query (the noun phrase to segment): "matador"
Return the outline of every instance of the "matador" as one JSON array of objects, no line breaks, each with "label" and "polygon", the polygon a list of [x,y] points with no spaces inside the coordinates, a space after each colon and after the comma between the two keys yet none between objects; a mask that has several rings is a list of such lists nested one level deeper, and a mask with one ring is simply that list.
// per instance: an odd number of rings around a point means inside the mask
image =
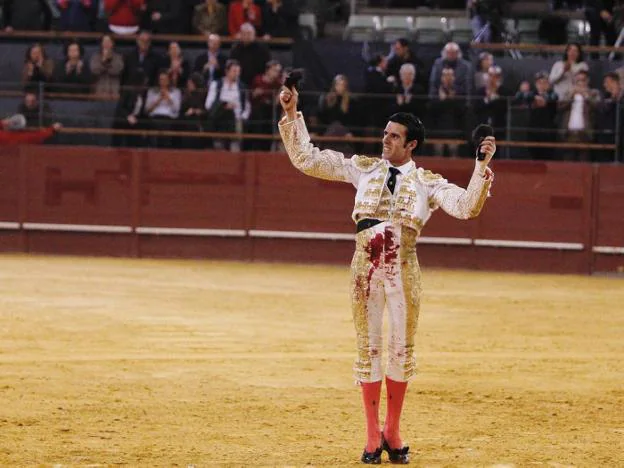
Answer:
[{"label": "matador", "polygon": [[[297,109],[298,92],[283,86],[279,99],[286,115],[279,121],[279,131],[292,164],[306,175],[323,179],[350,183],[357,189],[352,217],[356,225],[356,244],[351,266],[351,304],[356,333],[357,353],[354,369],[357,382],[361,385],[366,424],[367,442],[360,460],[367,464],[379,464],[384,450],[388,453],[390,461],[397,464],[409,464],[409,447],[403,444],[399,431],[399,423],[408,382],[415,374],[415,338],[421,298],[421,274],[417,256],[417,238],[434,210],[439,208],[455,218],[468,219],[478,216],[487,198],[494,176],[488,165],[496,150],[495,139],[487,136],[479,146],[481,157],[477,158],[474,171],[466,189],[449,182],[439,175],[418,167],[412,159],[412,152],[421,148],[425,140],[424,126],[418,118],[408,113],[398,113],[391,116],[384,130],[382,158],[357,155],[347,159],[341,152],[319,149],[311,143],[303,116]],[[383,313],[387,305],[389,332],[385,376],[387,395],[386,415],[383,428],[379,424],[379,403],[384,372],[382,366],[382,335]]]}]

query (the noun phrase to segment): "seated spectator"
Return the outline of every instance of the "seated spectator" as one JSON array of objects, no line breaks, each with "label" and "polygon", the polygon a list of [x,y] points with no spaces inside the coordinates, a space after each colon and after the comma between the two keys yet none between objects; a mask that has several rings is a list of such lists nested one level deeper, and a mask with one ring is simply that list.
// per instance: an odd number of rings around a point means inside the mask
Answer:
[{"label": "seated spectator", "polygon": [[177,87],[182,89],[186,87],[187,80],[190,74],[190,66],[188,62],[183,56],[181,48],[177,42],[170,42],[168,49],[168,53],[164,62],[164,67],[168,70],[172,87]]},{"label": "seated spectator", "polygon": [[[211,82],[204,107],[208,111],[209,129],[217,132],[242,133],[244,122],[248,120],[251,111],[251,107],[246,86],[240,81],[241,65],[235,60],[230,59],[226,64],[224,78]],[[231,138],[229,147],[230,151],[241,151],[240,141]],[[214,147],[222,150],[225,146],[224,140],[214,140]]]},{"label": "seated spectator", "polygon": [[194,67],[194,71],[201,73],[204,78],[206,86],[208,85],[213,81],[221,78],[223,75],[227,58],[220,48],[221,42],[219,35],[213,33],[207,36],[207,42],[208,48],[207,53],[198,55],[195,61]]},{"label": "seated spectator", "polygon": [[[204,128],[204,123],[206,115],[205,103],[207,95],[206,84],[201,73],[195,72],[190,75],[188,80],[182,101],[180,117],[177,128],[184,131],[190,131],[201,132]],[[193,148],[198,149],[206,147],[205,142],[205,138],[187,138],[182,139],[184,148]]]},{"label": "seated spectator", "polygon": [[320,96],[316,118],[319,124],[322,125],[325,131],[335,123],[340,123],[350,134],[357,123],[358,116],[356,108],[357,104],[351,95],[348,82],[347,77],[339,74],[335,76],[330,89],[328,93]]},{"label": "seated spectator", "polygon": [[400,73],[400,81],[394,90],[396,99],[394,107],[390,113],[403,112],[411,113],[417,116],[424,116],[425,112],[426,100],[422,97],[425,93],[424,89],[415,81],[416,71],[414,65],[410,63],[406,63],[401,66]]},{"label": "seated spectator", "polygon": [[124,71],[122,81],[123,86],[127,79],[141,69],[148,79],[148,84],[151,85],[155,82],[157,72],[161,68],[162,58],[152,50],[151,41],[151,36],[149,32],[143,31],[138,36],[136,41],[137,47],[131,52],[124,56]]},{"label": "seated spectator", "polygon": [[196,6],[193,15],[193,29],[195,33],[202,34],[215,34],[219,35],[223,34],[227,34],[227,14],[226,7],[216,0],[205,0],[205,1]]},{"label": "seated spectator", "polygon": [[122,56],[114,51],[114,42],[110,35],[107,34],[102,37],[101,41],[100,50],[91,57],[90,64],[90,68],[91,74],[94,80],[94,92],[99,95],[117,96],[119,92],[121,76],[124,68],[124,64]]},{"label": "seated spectator", "polygon": [[[621,136],[624,129],[624,93],[618,72],[608,72],[603,79],[603,85],[605,92],[604,98],[600,104],[596,127],[598,131],[596,137],[596,142],[604,144],[612,144],[616,143],[616,136],[618,129]],[[601,151],[593,161],[605,162],[614,160],[615,156],[613,151]],[[618,148],[618,153],[622,150]]]},{"label": "seated spectator", "polygon": [[26,127],[41,127],[48,126],[50,122],[51,111],[48,102],[39,103],[37,90],[32,89],[26,89],[23,100],[18,107],[18,113],[26,118]]},{"label": "seated spectator", "polygon": [[574,81],[576,74],[580,71],[589,71],[588,65],[583,60],[583,53],[580,44],[573,43],[566,46],[563,59],[554,63],[551,70],[549,79],[554,91],[558,96],[561,101],[574,87]]},{"label": "seated spectator", "polygon": [[255,29],[253,25],[246,23],[241,26],[240,33],[240,42],[235,44],[230,53],[230,58],[238,61],[242,67],[241,79],[246,86],[250,86],[254,77],[264,72],[266,64],[271,58],[268,48],[263,44],[257,42]]},{"label": "seated spectator", "polygon": [[228,20],[228,28],[230,36],[239,37],[240,35],[242,25],[248,23],[254,27],[254,32],[262,29],[262,15],[259,6],[254,4],[253,0],[235,0],[229,5]]},{"label": "seated spectator", "polygon": [[[522,82],[513,103],[525,106],[529,109],[529,123],[530,129],[527,136],[529,141],[540,142],[549,142],[554,141],[555,137],[554,133],[557,108],[558,97],[551,88],[547,72],[538,72],[535,76],[535,90],[532,90],[529,82]],[[531,159],[545,160],[553,159],[554,151],[552,148],[530,148]]]},{"label": "seated spectator", "polygon": [[455,87],[457,94],[466,96],[469,95],[472,89],[472,68],[471,64],[462,58],[461,50],[457,44],[453,42],[449,42],[444,47],[440,58],[436,59],[431,71],[429,83],[429,95],[433,97],[437,95],[439,89],[441,77],[441,72],[443,68],[453,68],[455,77]]},{"label": "seated spectator", "polygon": [[[464,133],[461,129],[466,128],[465,117],[465,100],[459,94],[455,85],[455,70],[449,67],[442,69],[441,73],[440,84],[436,95],[430,97],[428,117],[428,127],[431,128],[431,136],[440,139],[458,139],[464,137]],[[454,157],[458,155],[459,144],[435,144],[434,147],[437,154]]]},{"label": "seated spectator", "polygon": [[[600,96],[598,90],[589,88],[589,75],[587,71],[581,70],[576,73],[574,81],[574,87],[559,101],[560,124],[560,128],[562,140],[573,143],[588,143],[592,141],[594,128],[595,116],[595,112],[600,100]],[[584,161],[588,161],[588,154],[587,150],[582,150],[578,151],[573,151],[569,156],[576,160]]]},{"label": "seated spectator", "polygon": [[56,0],[56,4],[60,11],[60,17],[59,28],[64,31],[93,31],[97,15],[97,0]]},{"label": "seated spectator", "polygon": [[482,52],[479,56],[479,58],[477,66],[477,70],[474,75],[474,82],[475,92],[485,88],[489,70],[494,64],[493,55],[487,52]]},{"label": "seated spectator", "polygon": [[263,34],[265,38],[278,37],[295,37],[299,31],[298,22],[299,12],[294,0],[267,0],[262,9],[262,22]]},{"label": "seated spectator", "polygon": [[378,130],[384,127],[390,114],[389,109],[392,105],[392,96],[387,97],[383,95],[391,95],[394,91],[394,87],[386,73],[388,61],[386,57],[382,55],[376,55],[371,60],[368,67],[365,72],[364,85],[364,93],[370,95],[365,98],[364,105],[366,116],[364,124],[371,126],[375,135],[379,134]]},{"label": "seated spectator", "polygon": [[31,83],[48,82],[52,81],[54,70],[54,62],[50,59],[47,58],[44,47],[39,43],[35,43],[27,49],[25,57],[22,75],[22,80],[24,84]]},{"label": "seated spectator", "polygon": [[[146,128],[144,117],[144,109],[147,78],[142,70],[138,70],[131,75],[127,82],[126,86],[123,90],[120,97],[116,108],[113,128],[121,130],[136,130]],[[114,134],[113,137],[113,146],[118,147],[126,146],[133,147],[140,146],[142,142],[142,138],[135,135]]]},{"label": "seated spectator", "polygon": [[55,86],[58,92],[65,93],[79,94],[88,92],[91,79],[88,68],[85,64],[83,56],[84,50],[82,46],[76,41],[72,41],[65,47],[65,59],[58,63],[56,71]]},{"label": "seated spectator", "polygon": [[[272,60],[266,63],[266,69],[264,73],[255,77],[252,84],[251,91],[251,106],[252,104],[250,130],[252,133],[265,134],[273,134],[274,122],[280,117],[276,107],[276,98],[281,87],[282,66],[277,60]],[[253,142],[253,149],[264,151],[270,151],[273,142],[269,140],[260,140]]]},{"label": "seated spectator", "polygon": [[3,0],[3,17],[6,31],[21,30],[38,31],[50,29],[52,18],[52,13],[49,7],[44,1],[38,0]]},{"label": "seated spectator", "polygon": [[399,74],[401,66],[406,63],[410,63],[413,64],[416,70],[416,76],[415,81],[418,83],[426,83],[426,78],[423,71],[425,70],[423,62],[417,58],[409,46],[409,41],[404,38],[399,38],[393,43],[392,53],[388,58],[388,63],[386,73],[391,82],[395,85],[401,80]]},{"label": "seated spectator", "polygon": [[488,72],[486,87],[477,93],[477,99],[475,102],[475,111],[478,122],[490,125],[494,128],[496,137],[501,139],[505,134],[507,119],[507,110],[508,102],[506,98],[508,94],[502,86],[503,82],[502,71],[500,67],[496,66],[491,66]]},{"label": "seated spectator", "polygon": [[105,10],[108,17],[109,28],[113,33],[121,35],[129,35],[136,34],[139,30],[139,26],[143,12],[146,7],[146,0],[104,0]]},{"label": "seated spectator", "polygon": [[143,14],[142,21],[142,28],[150,31],[156,34],[180,34],[185,33],[184,28],[186,23],[182,18],[182,0],[146,0],[146,8]]},{"label": "seated spectator", "polygon": [[[154,130],[169,131],[174,129],[174,122],[179,116],[182,98],[181,91],[173,86],[170,80],[168,70],[160,70],[158,77],[158,86],[150,88],[147,93],[145,105],[145,113],[149,118],[149,127]],[[157,147],[171,147],[173,140],[169,137],[157,137],[155,141]]]}]

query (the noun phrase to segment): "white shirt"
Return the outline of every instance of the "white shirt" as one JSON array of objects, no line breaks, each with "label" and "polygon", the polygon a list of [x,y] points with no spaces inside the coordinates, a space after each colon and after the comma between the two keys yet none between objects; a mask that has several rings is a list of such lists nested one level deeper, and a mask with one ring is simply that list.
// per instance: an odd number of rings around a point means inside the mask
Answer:
[{"label": "white shirt", "polygon": [[[176,88],[173,88],[168,91],[173,103],[169,103],[168,100],[162,99],[159,103],[149,114],[150,117],[159,116],[165,116],[173,119],[178,118],[181,104],[181,94],[180,90]],[[153,104],[159,100],[160,96],[160,89],[156,88],[151,88],[147,94],[145,108],[149,109]]]},{"label": "white shirt", "polygon": [[[394,166],[388,162],[387,163],[388,167],[396,167],[399,171],[396,177],[396,181],[394,193],[392,195],[393,200],[398,192],[395,188],[399,186],[401,178],[410,171],[415,164],[413,161],[410,161],[400,166]],[[392,174],[388,171],[388,176],[385,182],[387,188],[388,180]]]},{"label": "white shirt", "polygon": [[568,129],[574,131],[585,130],[584,111],[584,100],[583,96],[579,94],[575,94],[572,103],[570,116],[568,124]]},{"label": "white shirt", "polygon": [[[232,104],[236,120],[248,120],[251,111],[251,107],[248,99],[245,96],[244,103],[244,109],[241,109],[240,89],[239,86],[238,81],[232,82],[224,78],[219,99],[222,102]],[[209,112],[217,97],[218,80],[211,82],[205,103],[205,107]]]}]

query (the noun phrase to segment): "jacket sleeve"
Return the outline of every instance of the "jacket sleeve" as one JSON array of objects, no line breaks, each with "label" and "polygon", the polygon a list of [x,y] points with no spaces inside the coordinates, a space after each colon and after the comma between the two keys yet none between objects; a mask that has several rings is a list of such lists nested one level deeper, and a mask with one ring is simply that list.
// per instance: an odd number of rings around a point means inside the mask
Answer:
[{"label": "jacket sleeve", "polygon": [[30,144],[34,144],[41,143],[50,137],[54,134],[54,129],[51,127],[46,129],[38,130],[8,131],[0,130],[0,145]]},{"label": "jacket sleeve", "polygon": [[310,137],[302,114],[298,112],[297,119],[288,122],[285,117],[280,121],[278,127],[285,147],[292,164],[299,170],[305,174],[314,177],[327,180],[347,182],[357,185],[361,172],[354,164],[352,159],[345,158],[343,153],[331,150],[321,150],[313,145],[310,141]]},{"label": "jacket sleeve", "polygon": [[429,187],[429,199],[434,208],[440,207],[448,214],[456,218],[463,219],[468,219],[473,218],[479,215],[489,194],[489,190],[493,181],[493,173],[488,169],[483,172],[477,163],[467,188],[465,189],[449,182],[441,176],[425,171],[420,172],[419,176],[422,182]]}]

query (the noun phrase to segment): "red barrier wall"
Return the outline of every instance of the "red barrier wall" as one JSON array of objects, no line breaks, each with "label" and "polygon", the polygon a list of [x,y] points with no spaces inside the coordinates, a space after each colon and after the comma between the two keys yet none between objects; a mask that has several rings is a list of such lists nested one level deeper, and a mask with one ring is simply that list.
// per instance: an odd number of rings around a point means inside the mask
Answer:
[{"label": "red barrier wall", "polygon": [[[0,161],[0,251],[15,251],[96,255],[165,257],[199,257],[253,260],[348,263],[352,252],[353,223],[350,218],[355,188],[348,184],[333,183],[307,177],[295,170],[284,154],[136,150],[89,147],[27,146],[2,150]],[[624,167],[563,163],[495,161],[496,180],[490,197],[479,219],[460,222],[438,211],[425,228],[419,247],[421,261],[427,266],[586,273],[597,271],[616,271],[624,267]],[[423,158],[418,163],[465,187],[473,167],[472,161]]]}]

